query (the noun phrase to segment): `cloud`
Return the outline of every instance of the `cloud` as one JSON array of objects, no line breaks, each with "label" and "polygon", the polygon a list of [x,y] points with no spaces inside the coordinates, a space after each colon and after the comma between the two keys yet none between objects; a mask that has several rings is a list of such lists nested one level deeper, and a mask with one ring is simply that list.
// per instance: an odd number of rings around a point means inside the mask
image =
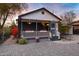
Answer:
[{"label": "cloud", "polygon": [[51,11],[52,12],[57,13],[55,14],[59,15],[63,13],[71,10],[75,10],[75,11],[79,12],[79,4],[77,3],[32,3],[28,4],[29,6],[29,10],[32,10],[44,7]]}]

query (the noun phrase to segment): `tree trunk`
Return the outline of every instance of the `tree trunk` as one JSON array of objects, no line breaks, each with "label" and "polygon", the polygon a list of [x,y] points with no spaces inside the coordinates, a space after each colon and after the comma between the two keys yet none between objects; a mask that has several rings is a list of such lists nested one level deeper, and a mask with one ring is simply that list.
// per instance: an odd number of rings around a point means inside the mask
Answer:
[{"label": "tree trunk", "polygon": [[5,23],[8,16],[8,11],[4,17],[3,22],[0,28],[0,36],[2,36],[0,37],[1,39],[4,40],[4,38],[2,38],[1,37],[2,37],[4,37],[3,32],[3,27]]},{"label": "tree trunk", "polygon": [[1,26],[2,29],[4,25],[8,16],[8,11],[4,17],[3,22]]},{"label": "tree trunk", "polygon": [[0,27],[0,40],[2,40],[2,35],[3,31]]}]

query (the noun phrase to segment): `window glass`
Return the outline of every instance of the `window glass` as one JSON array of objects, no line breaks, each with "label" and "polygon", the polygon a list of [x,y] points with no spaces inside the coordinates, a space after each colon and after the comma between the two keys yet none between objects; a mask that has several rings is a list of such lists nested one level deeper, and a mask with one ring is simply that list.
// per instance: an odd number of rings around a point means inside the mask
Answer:
[{"label": "window glass", "polygon": [[53,28],[55,28],[55,23],[52,23],[51,26]]}]

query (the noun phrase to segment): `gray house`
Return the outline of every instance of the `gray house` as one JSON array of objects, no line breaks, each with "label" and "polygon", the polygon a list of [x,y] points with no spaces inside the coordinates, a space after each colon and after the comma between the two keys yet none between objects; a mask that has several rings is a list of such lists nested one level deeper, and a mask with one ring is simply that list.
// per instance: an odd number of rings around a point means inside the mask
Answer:
[{"label": "gray house", "polygon": [[54,14],[49,11],[48,10],[44,8],[40,8],[40,9],[35,10],[28,13],[23,14],[18,16],[18,20],[17,18],[18,23],[19,33],[19,37],[28,38],[35,38],[36,39],[45,37],[49,38],[54,37],[55,39],[55,37],[59,38],[60,34],[59,36],[58,25],[58,23],[61,19]]}]

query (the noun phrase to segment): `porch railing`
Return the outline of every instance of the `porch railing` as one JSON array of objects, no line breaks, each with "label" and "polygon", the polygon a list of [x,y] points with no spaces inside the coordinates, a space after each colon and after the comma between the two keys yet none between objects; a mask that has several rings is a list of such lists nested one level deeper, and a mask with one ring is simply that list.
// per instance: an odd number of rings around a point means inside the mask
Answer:
[{"label": "porch railing", "polygon": [[36,37],[40,38],[45,37],[49,38],[50,36],[50,32],[48,31],[37,31],[37,33],[36,35],[36,31],[22,31],[21,34],[22,36],[20,37],[27,38],[36,38]]}]

